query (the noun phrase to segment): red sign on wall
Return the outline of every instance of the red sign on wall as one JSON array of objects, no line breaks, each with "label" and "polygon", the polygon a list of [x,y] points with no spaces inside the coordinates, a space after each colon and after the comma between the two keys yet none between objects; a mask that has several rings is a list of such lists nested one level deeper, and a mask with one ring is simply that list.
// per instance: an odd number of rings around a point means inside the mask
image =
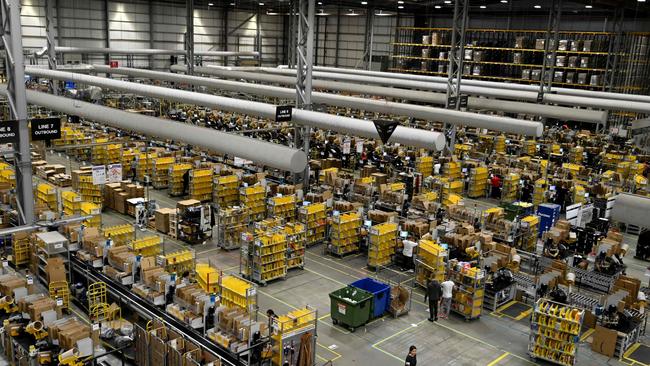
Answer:
[{"label": "red sign on wall", "polygon": [[118,68],[118,61],[109,61],[109,64],[110,68]]}]

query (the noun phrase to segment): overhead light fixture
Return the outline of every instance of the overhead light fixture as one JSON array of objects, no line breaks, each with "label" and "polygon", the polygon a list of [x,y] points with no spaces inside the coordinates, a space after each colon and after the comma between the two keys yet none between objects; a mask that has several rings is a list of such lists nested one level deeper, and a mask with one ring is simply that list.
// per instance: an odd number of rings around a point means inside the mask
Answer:
[{"label": "overhead light fixture", "polygon": [[396,2],[399,4],[404,4],[404,1],[400,0]]},{"label": "overhead light fixture", "polygon": [[482,9],[486,9],[486,5],[480,5],[481,10]]},{"label": "overhead light fixture", "polygon": [[435,5],[434,8],[436,9],[440,9],[443,7],[439,5]]},{"label": "overhead light fixture", "polygon": [[208,6],[214,6],[214,3],[210,2],[209,4],[208,2]]},{"label": "overhead light fixture", "polygon": [[585,5],[585,8],[590,9],[594,8],[593,7],[592,5]]},{"label": "overhead light fixture", "polygon": [[398,8],[399,9],[404,9],[404,6],[403,5],[399,5]]},{"label": "overhead light fixture", "polygon": [[394,13],[381,10],[379,10],[374,14],[377,16],[391,16],[395,15]]},{"label": "overhead light fixture", "polygon": [[324,4],[320,1],[316,4],[321,5],[322,5]]},{"label": "overhead light fixture", "polygon": [[323,9],[320,9],[318,13],[314,14],[317,16],[328,16],[332,14],[328,13],[325,13]]},{"label": "overhead light fixture", "polygon": [[534,5],[534,8],[537,9],[541,9],[541,5]]},{"label": "overhead light fixture", "polygon": [[508,3],[508,0],[501,0],[500,2],[505,4]]},{"label": "overhead light fixture", "polygon": [[453,2],[450,0],[445,0],[444,3],[446,4],[450,4]]},{"label": "overhead light fixture", "polygon": [[349,16],[359,16],[360,14],[355,12],[354,10],[350,9],[349,8],[349,12],[344,15]]},{"label": "overhead light fixture", "polygon": [[646,2],[646,0],[636,0],[639,2]]},{"label": "overhead light fixture", "polygon": [[264,4],[265,3],[261,2],[260,1],[259,6],[264,6]]},{"label": "overhead light fixture", "polygon": [[361,1],[361,5],[366,5],[369,3],[366,1]]}]

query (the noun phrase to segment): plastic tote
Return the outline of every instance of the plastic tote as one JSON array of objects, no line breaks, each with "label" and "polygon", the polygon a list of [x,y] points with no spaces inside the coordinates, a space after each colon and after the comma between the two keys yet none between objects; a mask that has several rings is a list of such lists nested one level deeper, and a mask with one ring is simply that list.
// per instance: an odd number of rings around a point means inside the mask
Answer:
[{"label": "plastic tote", "polygon": [[382,316],[388,309],[390,302],[390,286],[384,283],[371,278],[365,278],[349,284],[352,286],[368,292],[373,295],[372,318],[377,318]]},{"label": "plastic tote", "polygon": [[349,286],[335,291],[329,294],[331,302],[331,317],[334,324],[341,324],[347,326],[352,332],[358,327],[365,324],[369,321],[371,315],[373,294],[351,286]]}]

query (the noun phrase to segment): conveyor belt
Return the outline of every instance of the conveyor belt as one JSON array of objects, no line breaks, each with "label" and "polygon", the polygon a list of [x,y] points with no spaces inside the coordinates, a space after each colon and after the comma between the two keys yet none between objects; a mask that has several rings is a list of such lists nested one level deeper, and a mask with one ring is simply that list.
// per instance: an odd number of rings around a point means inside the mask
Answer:
[{"label": "conveyor belt", "polygon": [[129,288],[115,282],[115,281],[73,256],[71,259],[72,270],[89,279],[106,283],[108,291],[114,296],[119,298],[122,302],[127,304],[131,309],[148,319],[159,319],[167,326],[171,328],[182,336],[195,344],[212,353],[221,359],[222,365],[229,366],[245,366],[246,364],[227,350],[197,332],[152,304],[131,292]]}]

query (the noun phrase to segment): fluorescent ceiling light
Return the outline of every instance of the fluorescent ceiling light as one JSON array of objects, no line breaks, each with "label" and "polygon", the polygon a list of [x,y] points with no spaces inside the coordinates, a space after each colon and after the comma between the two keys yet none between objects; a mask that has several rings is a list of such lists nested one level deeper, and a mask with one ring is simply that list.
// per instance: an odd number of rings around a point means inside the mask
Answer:
[{"label": "fluorescent ceiling light", "polygon": [[501,0],[500,2],[506,4],[504,3],[508,3],[508,0]]},{"label": "fluorescent ceiling light", "polygon": [[541,5],[534,5],[534,8],[537,9],[541,9]]},{"label": "fluorescent ceiling light", "polygon": [[585,8],[590,9],[594,8],[593,7],[592,5],[585,5]]},{"label": "fluorescent ceiling light", "polygon": [[396,14],[387,11],[379,10],[374,14],[377,16],[392,16]]},{"label": "fluorescent ceiling light", "polygon": [[323,9],[320,9],[318,13],[314,14],[317,16],[328,16],[332,14],[328,13],[325,13]]},{"label": "fluorescent ceiling light", "polygon": [[440,9],[443,8],[439,5],[435,5],[434,8],[436,9]]},{"label": "fluorescent ceiling light", "polygon": [[403,5],[399,5],[398,8],[399,9],[404,9],[404,6]]},{"label": "fluorescent ceiling light", "polygon": [[486,9],[486,6],[484,5],[480,5],[481,10],[482,9]]},{"label": "fluorescent ceiling light", "polygon": [[214,6],[214,3],[210,2],[209,4],[208,2],[208,6]]},{"label": "fluorescent ceiling light", "polygon": [[366,5],[369,3],[366,1],[361,1],[361,5]]}]

